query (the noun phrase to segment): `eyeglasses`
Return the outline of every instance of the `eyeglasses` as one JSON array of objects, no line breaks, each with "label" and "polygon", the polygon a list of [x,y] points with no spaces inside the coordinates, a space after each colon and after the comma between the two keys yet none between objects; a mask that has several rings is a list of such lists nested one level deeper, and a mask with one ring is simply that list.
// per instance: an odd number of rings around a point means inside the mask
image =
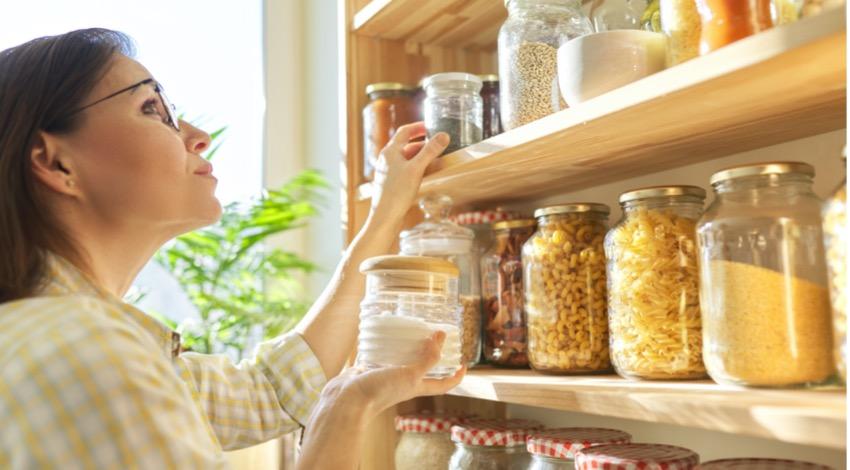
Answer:
[{"label": "eyeglasses", "polygon": [[169,101],[164,93],[163,88],[154,78],[149,78],[117,91],[105,97],[86,105],[71,112],[69,116],[73,115],[102,102],[129,91],[134,90],[141,86],[149,84],[153,84],[154,91],[157,93],[159,100],[159,106],[157,106],[157,111],[164,123],[170,126],[179,132],[180,130],[176,113],[176,108]]}]

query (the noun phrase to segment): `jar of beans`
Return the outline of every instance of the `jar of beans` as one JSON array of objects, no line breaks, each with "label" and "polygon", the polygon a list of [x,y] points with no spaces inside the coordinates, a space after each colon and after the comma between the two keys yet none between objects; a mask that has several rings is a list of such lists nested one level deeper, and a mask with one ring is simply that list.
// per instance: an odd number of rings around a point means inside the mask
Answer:
[{"label": "jar of beans", "polygon": [[538,231],[525,245],[523,251],[523,270],[525,278],[525,305],[528,323],[528,352],[530,365],[536,370],[552,373],[583,373],[604,372],[610,369],[606,299],[606,276],[603,244],[609,207],[601,204],[578,203],[555,206],[537,210]]}]

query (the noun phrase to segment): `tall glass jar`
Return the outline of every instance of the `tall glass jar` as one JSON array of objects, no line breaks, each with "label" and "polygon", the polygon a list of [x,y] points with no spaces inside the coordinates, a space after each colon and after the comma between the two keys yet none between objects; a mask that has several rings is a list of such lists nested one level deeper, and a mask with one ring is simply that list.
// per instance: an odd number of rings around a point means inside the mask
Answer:
[{"label": "tall glass jar", "polygon": [[673,66],[698,56],[701,36],[701,18],[697,8],[695,0],[660,0],[659,8],[661,25],[662,30],[668,38],[667,59],[667,67]]},{"label": "tall glass jar", "polygon": [[366,293],[361,305],[357,362],[360,367],[374,368],[412,364],[419,360],[425,341],[438,331],[445,331],[446,337],[439,363],[427,373],[428,377],[439,378],[451,376],[461,367],[460,318],[461,308],[458,302],[458,270],[456,266],[442,259],[425,257],[401,256],[382,256],[368,259],[360,267],[360,271],[366,275]]},{"label": "tall glass jar", "polygon": [[587,373],[610,371],[608,328],[606,304],[606,278],[603,245],[609,208],[601,204],[577,203],[549,207],[537,210],[538,232],[524,245],[522,258],[525,281],[525,305],[528,323],[528,352],[530,365],[536,370],[549,373]]},{"label": "tall glass jar", "polygon": [[397,416],[395,420],[395,429],[401,433],[395,452],[395,470],[446,470],[448,466],[455,447],[451,439],[451,427],[464,422],[468,419],[464,414],[447,413],[420,412]]},{"label": "tall glass jar", "polygon": [[504,0],[508,11],[508,17],[500,30],[498,38],[499,72],[501,79],[500,101],[502,125],[506,131],[516,128],[566,108],[566,104],[560,94],[557,75],[557,49],[568,40],[593,32],[590,20],[581,12],[579,0]]},{"label": "tall glass jar", "polygon": [[447,260],[459,268],[459,294],[462,307],[461,326],[461,339],[463,363],[471,367],[479,362],[481,347],[481,304],[478,259],[473,250],[474,233],[470,229],[457,225],[448,219],[452,205],[451,197],[443,196],[429,196],[421,199],[419,205],[424,214],[425,220],[420,224],[401,233],[401,253],[405,255],[430,256]]},{"label": "tall glass jar", "polygon": [[456,447],[449,466],[449,470],[527,470],[530,462],[530,456],[526,450],[526,440],[529,433],[542,428],[541,424],[535,421],[515,419],[503,420],[477,419],[463,424],[457,425],[452,428],[452,439],[455,443]]},{"label": "tall glass jar", "polygon": [[789,387],[822,382],[834,372],[831,320],[821,221],[821,202],[812,191],[814,168],[807,164],[795,162],[773,162],[733,168],[715,173],[710,180],[717,197],[700,221],[698,229],[701,261],[701,291],[706,365],[711,378],[720,383],[767,387]]},{"label": "tall glass jar", "polygon": [[400,126],[418,121],[418,111],[414,96],[415,90],[400,83],[390,82],[370,84],[365,89],[370,100],[363,110],[364,142],[364,151],[363,174],[364,182],[373,179],[374,166],[378,159],[380,151],[384,148]]},{"label": "tall glass jar", "polygon": [[573,470],[575,456],[579,451],[594,446],[616,444],[625,444],[631,442],[631,435],[625,432],[617,430],[600,428],[562,428],[558,429],[547,429],[533,432],[529,437],[527,443],[527,450],[532,456],[532,463],[528,470]]},{"label": "tall glass jar", "polygon": [[500,84],[498,75],[491,75],[481,75],[480,77],[483,83],[481,91],[481,95],[483,103],[483,138],[486,139],[499,134],[503,132],[501,123],[500,114],[499,96]]},{"label": "tall glass jar", "polygon": [[448,154],[470,145],[480,142],[483,137],[483,103],[480,93],[482,86],[482,81],[477,76],[465,73],[441,73],[432,75],[425,79],[423,86],[427,95],[423,107],[424,118],[427,135],[429,139],[439,132],[444,132],[450,136],[450,142],[444,153]]},{"label": "tall glass jar", "polygon": [[623,193],[619,200],[623,210],[623,217],[607,235],[605,242],[608,282],[608,312],[612,363],[619,375],[632,379],[700,379],[706,374],[702,359],[702,338],[699,299],[699,276],[696,237],[696,224],[702,212],[705,190],[692,186],[665,186],[640,189]]},{"label": "tall glass jar", "polygon": [[[823,211],[825,245],[833,319],[834,343],[834,356],[840,377],[846,381],[847,343],[846,327],[847,305],[847,245],[850,241],[850,234],[848,234],[847,211],[847,186],[846,177],[827,200]],[[846,156],[843,161],[846,167]]]},{"label": "tall glass jar", "polygon": [[536,222],[531,218],[496,223],[493,227],[495,232],[496,241],[492,247],[483,257],[481,262],[482,282],[482,293],[484,313],[484,358],[493,365],[507,367],[527,367],[527,326],[524,302],[522,258],[522,247],[535,231]]}]

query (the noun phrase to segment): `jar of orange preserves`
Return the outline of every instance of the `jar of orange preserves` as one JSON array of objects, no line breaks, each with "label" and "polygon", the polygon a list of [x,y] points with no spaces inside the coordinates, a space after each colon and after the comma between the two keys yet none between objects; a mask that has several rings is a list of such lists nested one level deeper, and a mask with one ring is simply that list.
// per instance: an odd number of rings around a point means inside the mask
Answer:
[{"label": "jar of orange preserves", "polygon": [[701,19],[700,55],[706,54],[741,39],[772,27],[773,23],[771,16],[771,0],[697,0],[697,6]]}]

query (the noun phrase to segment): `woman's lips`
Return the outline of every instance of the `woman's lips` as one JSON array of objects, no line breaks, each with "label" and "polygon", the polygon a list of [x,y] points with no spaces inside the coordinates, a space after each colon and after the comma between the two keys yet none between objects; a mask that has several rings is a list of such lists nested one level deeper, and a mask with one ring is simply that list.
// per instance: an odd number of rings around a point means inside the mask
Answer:
[{"label": "woman's lips", "polygon": [[195,170],[194,174],[204,176],[211,176],[213,171],[213,166],[209,163],[204,163],[203,165],[196,170]]}]

